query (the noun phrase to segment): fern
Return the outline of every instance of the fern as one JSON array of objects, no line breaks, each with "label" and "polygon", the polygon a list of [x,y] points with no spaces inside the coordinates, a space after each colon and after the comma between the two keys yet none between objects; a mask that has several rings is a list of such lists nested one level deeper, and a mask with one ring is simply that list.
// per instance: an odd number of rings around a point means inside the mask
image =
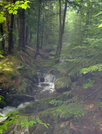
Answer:
[{"label": "fern", "polygon": [[52,115],[58,116],[59,114],[63,114],[65,117],[66,118],[70,117],[72,115],[77,116],[75,117],[80,116],[82,115],[83,117],[86,113],[87,112],[83,110],[82,105],[82,104],[77,101],[77,97],[75,95],[74,97],[65,101],[60,100],[56,100],[56,99],[50,101],[49,103],[55,106],[57,106],[57,109],[52,112],[54,114]]},{"label": "fern", "polygon": [[20,123],[22,128],[23,127],[25,126],[27,129],[29,126],[33,126],[33,124],[38,124],[36,123],[41,124],[43,124],[46,128],[47,126],[47,129],[49,124],[47,124],[43,123],[40,119],[34,119],[33,117],[29,117],[29,118],[24,116],[16,115],[20,112],[16,111],[12,112],[13,111],[10,112],[5,116],[10,118],[9,119],[8,121],[7,119],[3,125],[0,125],[0,134],[2,134],[5,129],[6,131],[8,127],[7,126],[16,123],[14,124],[18,123],[16,124]]},{"label": "fern", "polygon": [[95,64],[97,65],[89,66],[91,67],[81,69],[81,71],[80,72],[84,74],[94,71],[102,71],[102,64]]},{"label": "fern", "polygon": [[92,86],[95,81],[96,80],[88,79],[88,83],[86,83],[82,86],[85,88],[92,87]]}]

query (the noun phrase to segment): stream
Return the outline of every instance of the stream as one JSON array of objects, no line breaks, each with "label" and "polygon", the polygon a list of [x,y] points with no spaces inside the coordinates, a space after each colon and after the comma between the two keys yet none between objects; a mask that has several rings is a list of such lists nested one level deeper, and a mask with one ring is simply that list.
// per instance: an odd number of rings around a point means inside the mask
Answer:
[{"label": "stream", "polygon": [[[45,69],[41,69],[37,71],[38,81],[38,82],[39,83],[35,84],[36,88],[36,92],[34,87],[34,91],[33,94],[35,101],[39,101],[37,100],[48,97],[54,95],[55,91],[55,87],[54,82],[56,80],[56,76],[54,74],[50,73],[45,73],[48,71]],[[24,102],[19,105],[16,107],[7,106],[2,109],[0,109],[0,114],[2,117],[0,118],[0,122],[1,122],[7,119],[6,114],[10,112],[11,111],[17,110],[23,108],[32,102],[32,101],[28,102]]]}]

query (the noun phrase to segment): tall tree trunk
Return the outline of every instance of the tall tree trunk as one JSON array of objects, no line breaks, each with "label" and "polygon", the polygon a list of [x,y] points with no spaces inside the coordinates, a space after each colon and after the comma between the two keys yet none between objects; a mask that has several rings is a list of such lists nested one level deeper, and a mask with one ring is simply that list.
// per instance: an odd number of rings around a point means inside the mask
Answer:
[{"label": "tall tree trunk", "polygon": [[[12,13],[10,16],[9,14],[9,19],[8,32],[8,53],[11,54],[12,53],[13,45],[13,33],[12,35],[13,31],[13,27],[14,19],[14,15]],[[15,3],[15,0],[10,0],[11,3]]]},{"label": "tall tree trunk", "polygon": [[2,45],[2,46],[3,51],[5,47],[3,33],[4,35],[3,30],[3,24],[0,24],[0,29],[2,37],[2,43],[1,41]]},{"label": "tall tree trunk", "polygon": [[12,35],[13,31],[13,28],[14,16],[13,14],[9,15],[11,16],[11,20],[9,29],[9,33],[8,46],[8,53],[11,54],[12,53],[13,45],[13,33]]},{"label": "tall tree trunk", "polygon": [[[41,50],[43,46],[43,37],[44,29],[44,25],[43,23],[42,28],[41,39]],[[43,22],[44,22],[44,21],[43,20]]]},{"label": "tall tree trunk", "polygon": [[36,59],[36,57],[39,53],[39,29],[40,17],[40,12],[41,2],[39,0],[38,7],[38,24],[37,37],[37,41],[36,50],[35,54],[34,59]]},{"label": "tall tree trunk", "polygon": [[87,12],[86,17],[86,39],[88,36],[88,31],[89,19],[90,6],[90,0],[87,0],[87,9],[86,14]]},{"label": "tall tree trunk", "polygon": [[19,24],[18,15],[19,15],[18,13],[15,17],[15,23],[16,27],[15,25],[16,29],[16,35],[17,33],[16,39],[16,43],[18,47],[19,45],[19,30],[20,32]]},{"label": "tall tree trunk", "polygon": [[21,9],[20,16],[20,28],[19,41],[19,45],[20,49],[24,51],[25,49],[25,44],[24,39],[25,35],[24,37],[25,33],[25,10],[23,9]]},{"label": "tall tree trunk", "polygon": [[44,39],[44,14],[43,17],[42,27],[41,40],[41,48],[42,50]]},{"label": "tall tree trunk", "polygon": [[27,45],[28,37],[28,26],[26,26],[26,30],[25,41],[25,45]]},{"label": "tall tree trunk", "polygon": [[[44,36],[43,38],[44,30],[44,13],[43,16],[42,24],[41,37],[41,50],[43,46],[43,42],[45,42],[43,40]],[[43,9],[44,7],[44,1],[43,3]]]},{"label": "tall tree trunk", "polygon": [[31,44],[32,36],[32,31],[30,29],[30,37],[29,41]]},{"label": "tall tree trunk", "polygon": [[63,23],[61,26],[61,0],[59,0],[59,30],[60,28],[59,33],[59,39],[56,52],[55,57],[55,62],[58,63],[59,61],[60,56],[61,52],[62,45],[62,41],[64,30],[65,24],[65,20],[67,7],[67,0],[65,0],[65,5],[63,19]]},{"label": "tall tree trunk", "polygon": [[[7,15],[8,17],[8,13],[6,9],[4,8],[3,7],[4,17],[6,17],[6,19],[7,17],[6,21],[3,22],[3,26],[4,36],[4,45],[5,43],[4,51],[4,55],[7,55],[8,53],[8,26],[7,22],[8,20]],[[4,0],[5,3],[8,1]]]}]

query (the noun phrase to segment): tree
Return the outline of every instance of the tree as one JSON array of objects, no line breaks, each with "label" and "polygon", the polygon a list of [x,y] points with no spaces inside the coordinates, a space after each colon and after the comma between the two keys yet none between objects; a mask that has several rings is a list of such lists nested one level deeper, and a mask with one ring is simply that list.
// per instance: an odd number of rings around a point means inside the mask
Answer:
[{"label": "tree", "polygon": [[63,17],[63,23],[61,26],[61,0],[59,0],[59,39],[56,52],[55,58],[55,62],[59,62],[60,53],[61,53],[62,44],[62,40],[64,32],[65,22],[66,13],[67,9],[67,0],[65,0],[64,14]]},{"label": "tree", "polygon": [[24,21],[25,17],[25,11],[26,10],[22,9],[20,11],[20,27],[19,40],[19,48],[24,51],[25,49],[25,43],[24,39],[25,35],[25,19]]},{"label": "tree", "polygon": [[8,1],[4,0],[6,1],[2,1],[0,2],[2,9],[0,13],[0,20],[1,18],[0,22],[3,23],[3,31],[0,31],[4,34],[2,35],[5,36],[4,40],[4,44],[1,46],[3,46],[5,55],[9,54],[8,53],[10,54],[13,47],[13,40],[12,36],[13,28],[14,17],[13,15],[17,14],[17,10],[20,8],[23,8],[23,10],[30,7],[28,5],[27,3],[30,1],[21,2],[23,1],[16,1],[15,3],[15,0],[9,0],[9,4],[8,5]]},{"label": "tree", "polygon": [[36,51],[34,59],[36,59],[36,57],[39,53],[39,31],[40,19],[40,12],[41,4],[42,0],[39,0],[38,7],[38,22],[37,35],[37,40]]}]

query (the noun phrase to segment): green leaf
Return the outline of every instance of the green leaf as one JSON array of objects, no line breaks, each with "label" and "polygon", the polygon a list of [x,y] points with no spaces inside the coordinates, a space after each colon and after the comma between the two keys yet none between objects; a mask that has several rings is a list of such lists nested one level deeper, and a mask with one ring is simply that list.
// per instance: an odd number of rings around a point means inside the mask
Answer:
[{"label": "green leaf", "polygon": [[0,133],[2,134],[3,130],[3,129],[0,128]]},{"label": "green leaf", "polygon": [[102,27],[102,25],[101,23],[98,27],[98,28]]},{"label": "green leaf", "polygon": [[[0,58],[3,58],[4,57],[1,53],[0,56]],[[5,20],[5,19],[4,18],[4,20]]]},{"label": "green leaf", "polygon": [[102,14],[102,12],[99,12],[99,13],[94,16],[97,16]]},{"label": "green leaf", "polygon": [[0,125],[0,128],[7,130],[7,126],[5,125]]},{"label": "green leaf", "polygon": [[22,9],[26,9],[28,7],[26,5],[22,4],[21,7]]},{"label": "green leaf", "polygon": [[5,6],[3,7],[6,8],[10,7],[10,4],[9,4]]},{"label": "green leaf", "polygon": [[36,120],[39,124],[43,124],[43,123],[40,119],[36,119]]},{"label": "green leaf", "polygon": [[44,126],[47,128],[49,127],[47,126],[51,126],[49,124],[45,124],[44,122]]},{"label": "green leaf", "polygon": [[16,9],[13,13],[13,15],[16,14],[17,14],[17,13]]},{"label": "green leaf", "polygon": [[15,4],[18,5],[20,4],[20,1],[16,1]]},{"label": "green leaf", "polygon": [[9,14],[13,13],[13,10],[9,10]]}]

